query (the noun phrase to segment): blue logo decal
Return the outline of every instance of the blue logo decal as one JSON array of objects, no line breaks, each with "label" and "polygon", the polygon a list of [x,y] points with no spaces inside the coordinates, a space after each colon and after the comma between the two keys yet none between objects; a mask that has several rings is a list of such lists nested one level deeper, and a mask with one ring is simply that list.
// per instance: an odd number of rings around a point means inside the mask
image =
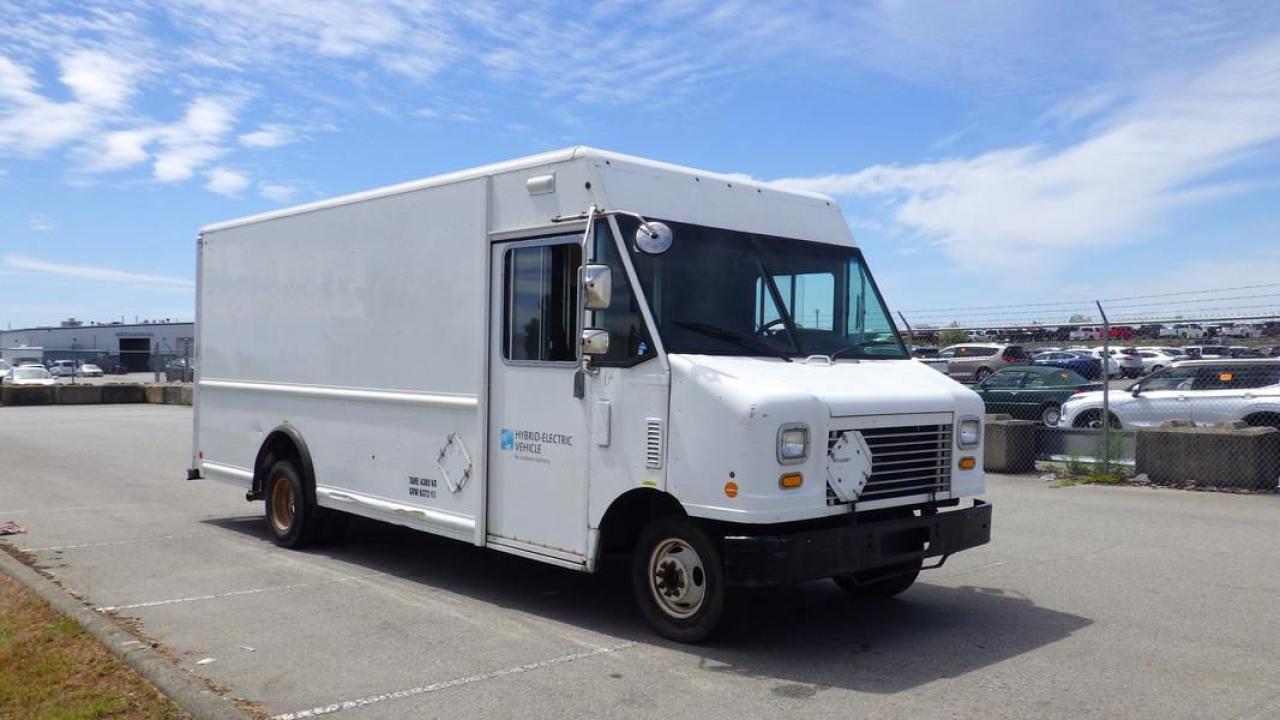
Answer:
[{"label": "blue logo decal", "polygon": [[502,428],[500,432],[500,450],[512,450],[514,446],[514,432],[507,428]]}]

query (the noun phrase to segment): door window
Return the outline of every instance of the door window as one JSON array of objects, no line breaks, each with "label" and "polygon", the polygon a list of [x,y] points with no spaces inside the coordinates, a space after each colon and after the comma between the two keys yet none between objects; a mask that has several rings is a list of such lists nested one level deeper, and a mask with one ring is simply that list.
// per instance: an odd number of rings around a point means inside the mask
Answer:
[{"label": "door window", "polygon": [[983,384],[988,389],[1013,389],[1019,387],[1025,374],[1024,372],[997,372],[989,377]]},{"label": "door window", "polygon": [[504,257],[504,298],[503,355],[508,361],[563,362],[576,360],[577,270],[581,263],[581,247],[576,242],[520,247],[509,250]]},{"label": "door window", "polygon": [[1169,368],[1150,376],[1140,384],[1141,391],[1145,392],[1159,390],[1187,390],[1191,388],[1192,382],[1196,375],[1196,367],[1182,367],[1180,368]]},{"label": "door window", "polygon": [[1277,384],[1280,380],[1280,367],[1257,365],[1226,365],[1228,366],[1200,367],[1193,389],[1198,390],[1223,390],[1259,388]]}]

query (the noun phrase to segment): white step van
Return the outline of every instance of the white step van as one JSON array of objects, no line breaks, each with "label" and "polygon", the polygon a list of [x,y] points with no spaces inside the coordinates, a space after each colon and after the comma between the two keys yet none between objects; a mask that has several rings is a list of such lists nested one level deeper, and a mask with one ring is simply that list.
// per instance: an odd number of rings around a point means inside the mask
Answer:
[{"label": "white step van", "polygon": [[909,588],[921,569],[990,539],[991,506],[975,497],[983,492],[982,402],[976,394],[909,356],[838,207],[826,197],[591,149],[573,148],[207,226],[199,233],[193,459],[189,477],[225,480],[266,501],[266,524],[278,545],[298,548],[347,512],[582,571],[595,571],[605,553],[630,552],[636,599],[646,619],[667,638],[697,642],[715,629],[728,589],[830,578],[854,595],[885,598]]}]

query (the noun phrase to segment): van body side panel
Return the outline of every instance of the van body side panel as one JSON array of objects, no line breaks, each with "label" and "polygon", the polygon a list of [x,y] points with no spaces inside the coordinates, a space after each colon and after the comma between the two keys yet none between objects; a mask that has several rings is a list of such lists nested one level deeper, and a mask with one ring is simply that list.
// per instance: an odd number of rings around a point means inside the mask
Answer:
[{"label": "van body side panel", "polygon": [[319,504],[469,539],[480,504],[479,478],[466,470],[484,449],[480,402],[484,357],[483,327],[475,327],[485,308],[484,255],[460,250],[472,242],[483,248],[486,236],[486,180],[477,179],[205,233],[202,247],[198,329],[201,360],[196,452],[204,451],[205,475],[234,481],[248,471],[266,434],[283,422],[294,426],[310,445]]}]

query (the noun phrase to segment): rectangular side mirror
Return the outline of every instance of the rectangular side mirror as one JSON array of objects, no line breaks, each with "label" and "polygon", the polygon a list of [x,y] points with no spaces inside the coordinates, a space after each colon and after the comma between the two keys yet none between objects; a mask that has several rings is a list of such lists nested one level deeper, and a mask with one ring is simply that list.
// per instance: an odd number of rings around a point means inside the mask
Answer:
[{"label": "rectangular side mirror", "polygon": [[599,264],[588,264],[581,267],[581,283],[584,302],[584,307],[588,310],[606,310],[611,303],[612,291],[611,270],[610,266]]},{"label": "rectangular side mirror", "polygon": [[609,349],[609,331],[597,328],[584,328],[581,335],[580,344],[583,355],[600,355],[607,354]]}]

